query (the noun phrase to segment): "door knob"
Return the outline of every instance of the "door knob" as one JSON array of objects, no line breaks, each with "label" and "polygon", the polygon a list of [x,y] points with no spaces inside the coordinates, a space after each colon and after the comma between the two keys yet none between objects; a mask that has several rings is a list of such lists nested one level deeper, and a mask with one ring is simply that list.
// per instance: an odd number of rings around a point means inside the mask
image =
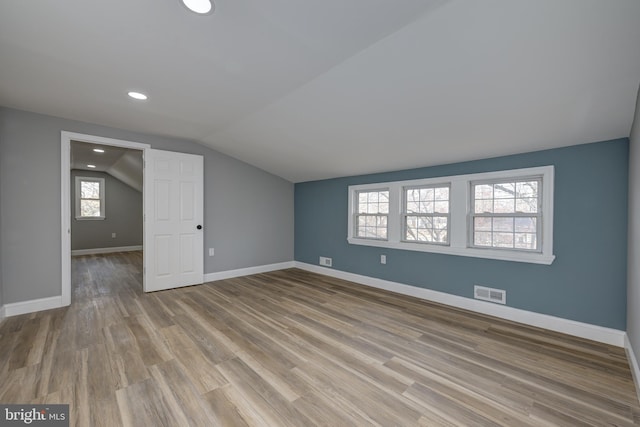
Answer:
[{"label": "door knob", "polygon": [[197,225],[196,229],[197,228],[199,230],[203,229],[202,228],[202,225]]}]

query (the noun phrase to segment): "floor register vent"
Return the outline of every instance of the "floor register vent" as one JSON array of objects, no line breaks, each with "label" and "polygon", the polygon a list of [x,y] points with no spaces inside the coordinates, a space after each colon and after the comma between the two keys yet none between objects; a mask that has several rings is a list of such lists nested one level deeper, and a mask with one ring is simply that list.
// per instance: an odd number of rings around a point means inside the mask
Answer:
[{"label": "floor register vent", "polygon": [[502,304],[506,304],[506,291],[504,290],[491,288],[475,285],[474,288],[474,298]]}]

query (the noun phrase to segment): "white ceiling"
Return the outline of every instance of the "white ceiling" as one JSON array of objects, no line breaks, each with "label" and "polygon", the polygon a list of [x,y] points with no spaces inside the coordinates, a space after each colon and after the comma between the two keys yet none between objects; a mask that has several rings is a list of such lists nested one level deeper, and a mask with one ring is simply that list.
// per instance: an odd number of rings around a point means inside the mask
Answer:
[{"label": "white ceiling", "polygon": [[[129,150],[126,148],[111,146],[104,146],[76,141],[71,141],[70,147],[71,155],[71,169],[85,170],[89,170],[105,172],[110,168]],[[105,153],[98,153],[93,151],[94,148],[103,149]],[[96,168],[88,168],[89,164],[94,165]]]},{"label": "white ceiling", "polygon": [[[447,163],[629,136],[640,75],[640,1],[636,0],[332,0],[217,0],[215,14],[202,17],[188,13],[178,0],[41,1],[7,0],[0,1],[0,105],[138,131],[191,139],[238,158],[294,182]],[[128,90],[141,90],[150,96],[146,103],[127,99]]]}]

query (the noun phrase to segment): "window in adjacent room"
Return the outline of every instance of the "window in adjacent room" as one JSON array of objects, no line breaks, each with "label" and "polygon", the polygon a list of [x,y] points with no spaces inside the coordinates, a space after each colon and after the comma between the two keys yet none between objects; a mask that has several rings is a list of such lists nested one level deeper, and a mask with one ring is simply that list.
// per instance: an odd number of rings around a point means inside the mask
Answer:
[{"label": "window in adjacent room", "polygon": [[77,176],[75,179],[75,185],[76,219],[101,220],[105,218],[105,182],[104,178],[84,177]]}]

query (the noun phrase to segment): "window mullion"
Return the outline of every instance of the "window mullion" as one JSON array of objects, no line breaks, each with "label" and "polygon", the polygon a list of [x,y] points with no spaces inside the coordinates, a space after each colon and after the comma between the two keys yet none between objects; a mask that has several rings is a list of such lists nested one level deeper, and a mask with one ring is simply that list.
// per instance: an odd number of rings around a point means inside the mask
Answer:
[{"label": "window mullion", "polygon": [[402,240],[403,228],[402,222],[403,207],[402,187],[395,185],[391,185],[389,189],[389,212],[387,224],[388,230],[388,240],[391,242],[399,242]]},{"label": "window mullion", "polygon": [[468,181],[455,177],[450,184],[449,235],[449,242],[451,247],[466,248],[468,239],[467,232],[469,199],[468,198]]}]

